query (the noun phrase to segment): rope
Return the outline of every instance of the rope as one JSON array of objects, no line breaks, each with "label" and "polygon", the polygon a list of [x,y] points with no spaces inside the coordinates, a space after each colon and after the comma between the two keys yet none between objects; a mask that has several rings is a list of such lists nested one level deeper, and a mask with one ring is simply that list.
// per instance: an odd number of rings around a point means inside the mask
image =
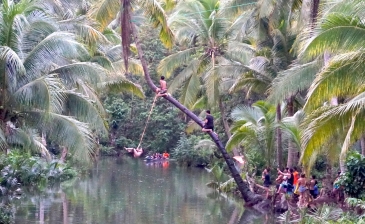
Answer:
[{"label": "rope", "polygon": [[157,99],[158,95],[156,95],[153,101],[149,114],[147,119],[146,124],[142,133],[139,144],[138,143],[137,149],[139,149],[143,139],[148,123],[152,113],[154,107]]}]

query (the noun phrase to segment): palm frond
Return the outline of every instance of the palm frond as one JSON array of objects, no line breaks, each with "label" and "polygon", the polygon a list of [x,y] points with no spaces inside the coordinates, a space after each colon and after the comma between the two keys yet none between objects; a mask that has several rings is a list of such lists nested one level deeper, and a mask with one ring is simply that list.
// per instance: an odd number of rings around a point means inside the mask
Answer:
[{"label": "palm frond", "polygon": [[248,11],[253,9],[259,1],[260,0],[234,0],[230,1],[224,2],[222,3],[225,4],[222,8],[223,8],[222,13],[226,15],[229,15],[234,16],[239,15],[243,12]]},{"label": "palm frond", "polygon": [[167,18],[167,17],[163,9],[158,1],[154,0],[145,0],[147,1],[142,1],[142,5],[144,10],[144,12],[146,15],[151,21],[155,28],[160,27],[160,38],[162,42],[167,48],[171,48],[173,45],[174,36],[168,25]]},{"label": "palm frond", "polygon": [[[320,148],[332,142],[336,142],[341,145],[344,141],[344,136],[348,133],[348,128],[352,127],[351,135],[351,139],[346,145],[353,143],[355,139],[359,139],[363,133],[362,122],[361,122],[365,115],[361,108],[364,108],[364,93],[362,97],[350,102],[336,106],[324,106],[311,113],[305,120],[303,125],[306,127],[303,133],[302,144],[302,148],[304,149],[301,160],[304,164],[309,166],[312,165],[313,155],[317,155]],[[356,120],[354,122],[354,116],[356,116]],[[335,140],[334,140],[333,136],[337,136]]]},{"label": "palm frond", "polygon": [[8,85],[8,89],[11,93],[15,91],[18,83],[18,76],[22,77],[23,76],[25,75],[26,71],[21,60],[18,56],[11,48],[4,46],[0,46],[0,62],[6,64],[6,76],[4,82]]},{"label": "palm frond", "polygon": [[194,47],[176,53],[164,58],[159,64],[157,69],[159,73],[169,78],[174,70],[180,66],[188,64],[190,62],[191,64],[192,56],[197,53],[198,47]]},{"label": "palm frond", "polygon": [[252,122],[250,123],[256,124],[257,120],[264,116],[262,112],[258,108],[254,107],[244,106],[239,106],[235,108],[234,108],[231,113],[231,116],[234,121],[238,121],[243,120],[247,122]]},{"label": "palm frond", "polygon": [[[142,76],[144,73],[143,74],[143,69],[141,64],[138,60],[130,58],[128,63],[129,65],[128,72],[134,75],[138,75]],[[125,68],[124,62],[123,60],[121,61],[113,62],[113,67],[116,74],[113,74],[119,76],[124,76],[126,73],[127,72]]]},{"label": "palm frond", "polygon": [[101,85],[102,88],[106,88],[108,90],[106,91],[115,92],[127,92],[135,95],[141,98],[144,98],[145,96],[141,86],[130,81],[125,79],[115,79],[117,80],[112,80],[104,82]]},{"label": "palm frond", "polygon": [[207,97],[205,96],[203,96],[198,99],[197,100],[193,105],[192,108],[194,110],[207,108]]},{"label": "palm frond", "polygon": [[48,111],[62,111],[62,105],[64,100],[64,96],[61,91],[64,89],[60,79],[54,74],[51,74],[37,79],[30,82],[25,85],[21,86],[12,96],[12,101],[17,103],[13,106],[18,106],[20,110],[38,109]]},{"label": "palm frond", "polygon": [[98,64],[86,62],[76,62],[78,63],[74,63],[59,67],[54,70],[50,71],[50,73],[58,74],[59,77],[63,80],[66,85],[70,85],[71,86],[75,85],[78,80],[81,79],[95,86],[96,86],[96,84],[103,80],[108,76],[110,75],[110,72]]},{"label": "palm frond", "polygon": [[314,61],[306,64],[301,65],[299,64],[295,64],[290,68],[286,70],[279,72],[279,74],[273,81],[271,86],[269,90],[270,95],[269,96],[269,101],[278,103],[294,95],[298,92],[308,89],[314,80],[317,73],[323,65],[323,62],[318,59]]},{"label": "palm frond", "polygon": [[94,13],[96,14],[96,19],[101,25],[101,30],[102,30],[109,25],[111,21],[115,18],[115,16],[119,11],[121,7],[121,2],[118,0],[102,0],[104,1],[99,1],[100,5],[95,5],[97,6],[96,9]]},{"label": "palm frond", "polygon": [[27,150],[29,150],[31,143],[31,139],[27,132],[19,128],[12,128],[14,129],[10,129],[9,133],[6,138],[8,145],[19,147],[21,147]]},{"label": "palm frond", "polygon": [[169,85],[168,90],[173,93],[174,92],[180,88],[183,84],[189,80],[192,75],[197,73],[198,67],[200,62],[198,59],[194,59],[175,77]]},{"label": "palm frond", "polygon": [[40,111],[32,111],[27,113],[27,119],[36,123],[45,130],[45,132],[50,140],[59,145],[67,147],[72,154],[73,158],[82,162],[88,162],[92,159],[91,154],[92,156],[94,142],[92,136],[92,132],[89,126],[85,123],[79,121],[71,117],[54,113],[47,113],[46,118],[44,112]]},{"label": "palm frond", "polygon": [[111,70],[113,67],[113,65],[110,59],[105,56],[94,56],[92,57],[91,57],[89,61],[92,63],[94,63],[99,65],[104,68],[108,70]]},{"label": "palm frond", "polygon": [[184,86],[183,86],[181,91],[180,102],[182,102],[182,104],[188,107],[191,107],[196,101],[198,92],[200,91],[200,82],[199,78],[196,74],[192,74],[186,81]]},{"label": "palm frond", "polygon": [[52,34],[53,33],[58,31],[56,24],[51,23],[48,21],[38,20],[33,22],[28,26],[23,35],[21,48],[22,46],[22,51],[27,53],[32,51],[32,49],[36,47],[44,38]]},{"label": "palm frond", "polygon": [[220,97],[220,89],[221,77],[218,72],[217,69],[210,69],[203,78],[207,96],[208,102],[211,105],[213,105],[217,103]]},{"label": "palm frond", "polygon": [[87,44],[88,45],[92,45],[98,43],[107,43],[108,41],[104,34],[99,31],[93,27],[87,24],[83,23],[76,23],[75,25],[74,23],[74,28],[76,31],[75,33],[82,38],[83,42]]},{"label": "palm frond", "polygon": [[105,112],[104,107],[100,99],[99,98],[98,94],[95,89],[86,83],[81,80],[80,79],[77,83],[77,92],[87,96],[93,103],[93,105],[101,115],[103,117],[105,116]]},{"label": "palm frond", "polygon": [[57,32],[51,34],[43,40],[28,54],[23,63],[27,71],[28,78],[26,82],[40,76],[39,70],[48,71],[54,63],[57,64],[61,64],[66,63],[65,59],[79,59],[83,60],[89,57],[87,50],[79,43],[73,39],[73,34],[62,32]]},{"label": "palm frond", "polygon": [[237,42],[229,42],[228,46],[228,50],[226,57],[232,60],[237,61],[242,64],[244,65],[248,65],[249,64],[251,59],[254,55],[255,50],[253,46],[249,44]]},{"label": "palm frond", "polygon": [[64,103],[64,114],[68,114],[70,116],[75,117],[79,121],[86,123],[88,123],[90,127],[99,131],[103,134],[106,134],[107,132],[105,125],[103,111],[99,111],[97,107],[95,106],[93,101],[86,96],[71,90],[63,92],[66,99]]},{"label": "palm frond", "polygon": [[306,110],[311,110],[317,107],[330,99],[335,96],[339,97],[352,96],[358,93],[360,86],[364,84],[364,80],[362,78],[362,71],[365,67],[364,63],[361,62],[365,59],[365,52],[361,51],[357,51],[334,56],[333,58],[325,68],[318,74],[310,88],[307,95],[308,100],[307,101],[305,107]]},{"label": "palm frond", "polygon": [[238,146],[239,146],[245,142],[248,139],[252,140],[253,138],[251,137],[256,135],[255,134],[253,130],[250,127],[244,126],[240,128],[239,131],[233,133],[231,137],[229,139],[226,144],[226,148],[228,152],[233,151],[231,150]]},{"label": "palm frond", "polygon": [[353,15],[345,15],[337,13],[333,13],[326,16],[324,20],[320,22],[320,28],[316,29],[314,34],[309,34],[313,36],[303,47],[301,55],[308,57],[315,57],[319,55],[324,53],[324,51],[337,52],[349,51],[356,50],[363,47],[365,43],[362,37],[365,35],[365,25],[360,18],[353,17]]}]

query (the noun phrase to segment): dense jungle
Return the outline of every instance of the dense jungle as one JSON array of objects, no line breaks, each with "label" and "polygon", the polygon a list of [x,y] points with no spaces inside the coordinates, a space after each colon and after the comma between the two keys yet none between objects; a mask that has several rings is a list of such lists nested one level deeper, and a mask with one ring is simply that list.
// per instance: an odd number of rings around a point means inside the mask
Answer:
[{"label": "dense jungle", "polygon": [[[264,216],[270,214],[277,223],[365,223],[365,79],[363,74],[365,37],[365,1],[358,0],[0,0],[0,197],[0,223],[14,223],[16,216],[14,198],[20,199],[29,192],[45,192],[52,185],[87,176],[91,167],[95,166],[102,157],[125,158],[137,160],[167,152],[174,163],[187,169],[198,167],[211,175],[212,181],[205,184],[217,193],[239,198],[242,205]],[[144,149],[136,158],[124,148]],[[164,80],[167,86],[166,93],[162,92]]]}]

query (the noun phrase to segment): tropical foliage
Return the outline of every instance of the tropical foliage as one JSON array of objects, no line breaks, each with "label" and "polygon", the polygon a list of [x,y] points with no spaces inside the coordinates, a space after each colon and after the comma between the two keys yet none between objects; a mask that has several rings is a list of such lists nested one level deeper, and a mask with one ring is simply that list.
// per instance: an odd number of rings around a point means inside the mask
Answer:
[{"label": "tropical foliage", "polygon": [[[107,47],[107,38],[74,12],[65,16],[68,5],[56,5],[51,1],[42,2],[25,0],[16,3],[6,0],[1,3],[0,28],[1,32],[0,43],[1,52],[0,56],[1,86],[2,93],[0,102],[1,106],[1,117],[0,146],[4,149],[14,146],[39,152],[45,157],[50,158],[46,145],[48,141],[66,147],[75,159],[82,161],[90,160],[94,143],[91,130],[96,129],[102,135],[107,134],[104,120],[105,114],[97,93],[100,88],[119,91],[124,88],[138,95],[143,96],[140,88],[121,76],[116,76],[118,69],[117,65],[122,58],[112,56],[118,54],[117,47]],[[102,52],[90,49],[97,46],[105,42],[105,46]],[[96,56],[101,53],[106,56]]]},{"label": "tropical foliage", "polygon": [[5,195],[10,191],[14,191],[23,186],[29,186],[40,189],[46,186],[50,182],[67,180],[73,177],[78,173],[70,167],[59,160],[55,160],[48,162],[44,159],[26,154],[19,151],[13,151],[7,155],[2,155],[0,158],[0,174],[1,172],[0,180],[0,191],[1,195]]},{"label": "tropical foliage", "polygon": [[[123,0],[85,1],[81,4],[75,0],[53,1],[22,0],[18,1],[2,0],[0,5],[0,147],[3,151],[16,148],[39,154],[50,161],[49,144],[68,149],[71,156],[80,161],[89,161],[94,152],[96,139],[101,137],[105,148],[137,145],[154,95],[150,90],[146,92],[147,100],[143,102],[136,99],[145,97],[142,89],[147,83],[136,75],[145,74],[149,86],[154,88],[149,73],[155,81],[157,74],[167,76],[169,90],[180,102],[169,96],[166,98],[177,105],[183,104],[197,113],[210,107],[216,119],[216,130],[226,143],[227,149],[239,150],[259,166],[283,164],[286,155],[288,166],[297,165],[297,156],[307,173],[320,157],[330,169],[339,160],[344,185],[357,181],[363,186],[361,177],[362,156],[347,153],[359,140],[365,154],[365,135],[362,122],[365,118],[363,69],[364,65],[364,1],[358,0],[316,1],[246,0],[224,1],[213,0],[161,1],[135,1]],[[232,164],[218,140],[214,143],[202,137],[180,135],[189,119],[159,99],[146,133],[145,147],[155,151],[172,151],[177,160],[187,164],[210,164],[217,148],[221,149],[222,154],[232,172]],[[362,197],[361,189],[348,188],[347,193],[355,197]],[[148,20],[159,33],[151,29]],[[198,124],[199,118],[190,116]],[[146,58],[150,65],[146,66]]]},{"label": "tropical foliage", "polygon": [[365,192],[363,187],[365,183],[365,157],[356,152],[352,152],[347,156],[346,161],[346,172],[342,174],[338,181],[338,184],[342,186],[346,194],[350,197],[359,198],[364,199],[364,194]]},{"label": "tropical foliage", "polygon": [[193,147],[198,143],[199,139],[195,136],[187,137],[183,132],[176,146],[171,154],[179,163],[185,164],[189,166],[205,166],[208,164],[212,163],[214,154],[214,150],[212,148],[206,147]]}]

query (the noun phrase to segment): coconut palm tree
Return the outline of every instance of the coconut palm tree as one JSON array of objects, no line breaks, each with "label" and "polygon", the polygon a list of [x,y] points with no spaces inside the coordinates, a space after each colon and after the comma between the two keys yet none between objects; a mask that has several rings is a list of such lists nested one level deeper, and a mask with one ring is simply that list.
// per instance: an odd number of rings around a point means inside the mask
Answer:
[{"label": "coconut palm tree", "polygon": [[[230,42],[230,37],[235,35],[236,32],[234,18],[230,19],[224,11],[224,6],[219,0],[193,0],[178,3],[176,11],[169,17],[169,24],[175,35],[176,40],[178,44],[183,50],[169,56],[161,61],[158,68],[158,72],[164,76],[169,77],[179,69],[181,70],[172,81],[169,87],[170,92],[180,91],[180,101],[186,106],[191,109],[205,101],[208,107],[219,108],[225,131],[227,136],[230,137],[229,125],[227,121],[224,103],[224,95],[229,89],[229,83],[226,82],[229,74],[225,68],[230,61],[234,54],[238,54],[247,46],[237,42]],[[244,54],[249,54],[249,51],[245,51]],[[241,53],[240,57],[244,57]]]},{"label": "coconut palm tree", "polygon": [[[336,142],[341,144],[340,164],[342,172],[344,169],[344,160],[348,149],[351,144],[362,136],[363,132],[361,125],[364,113],[362,101],[363,93],[363,81],[362,77],[363,63],[363,52],[362,47],[365,41],[360,37],[363,35],[365,26],[363,22],[364,17],[360,9],[364,5],[363,1],[352,0],[348,1],[332,2],[326,5],[322,18],[318,20],[316,28],[310,35],[308,40],[304,43],[301,56],[309,60],[319,55],[323,55],[326,51],[333,56],[329,61],[317,75],[308,92],[308,100],[305,106],[306,113],[310,113],[307,123],[308,125],[304,132],[304,141],[303,139],[304,151],[301,161],[306,165],[310,165],[310,161],[313,161],[315,156],[324,146],[333,145],[332,139],[336,139]],[[322,105],[326,102],[330,101],[334,97],[339,97],[343,99],[340,105]]]},{"label": "coconut palm tree", "polygon": [[[97,93],[93,87],[103,83],[110,72],[98,64],[87,62],[91,58],[89,52],[81,43],[77,42],[74,34],[62,31],[58,23],[47,16],[47,11],[41,11],[38,2],[25,0],[15,3],[6,0],[2,2],[0,11],[1,15],[0,30],[1,30],[0,41],[1,52],[0,56],[1,92],[1,132],[2,146],[6,148],[10,145],[22,146],[24,148],[35,148],[46,153],[45,143],[39,140],[42,133],[46,134],[48,139],[69,149],[77,159],[88,161],[93,142],[90,129],[97,129],[105,133],[106,129],[103,120],[103,110],[101,104],[96,101]],[[111,88],[115,88],[115,83],[109,83]]]},{"label": "coconut palm tree", "polygon": [[260,154],[264,155],[266,161],[268,166],[271,166],[273,163],[273,155],[275,147],[275,130],[277,125],[275,117],[276,115],[276,110],[275,106],[264,101],[257,101],[251,107],[247,106],[239,106],[232,111],[231,115],[234,122],[232,128],[233,135],[232,136],[227,143],[227,150],[235,146],[242,144],[246,150],[253,150]]}]

